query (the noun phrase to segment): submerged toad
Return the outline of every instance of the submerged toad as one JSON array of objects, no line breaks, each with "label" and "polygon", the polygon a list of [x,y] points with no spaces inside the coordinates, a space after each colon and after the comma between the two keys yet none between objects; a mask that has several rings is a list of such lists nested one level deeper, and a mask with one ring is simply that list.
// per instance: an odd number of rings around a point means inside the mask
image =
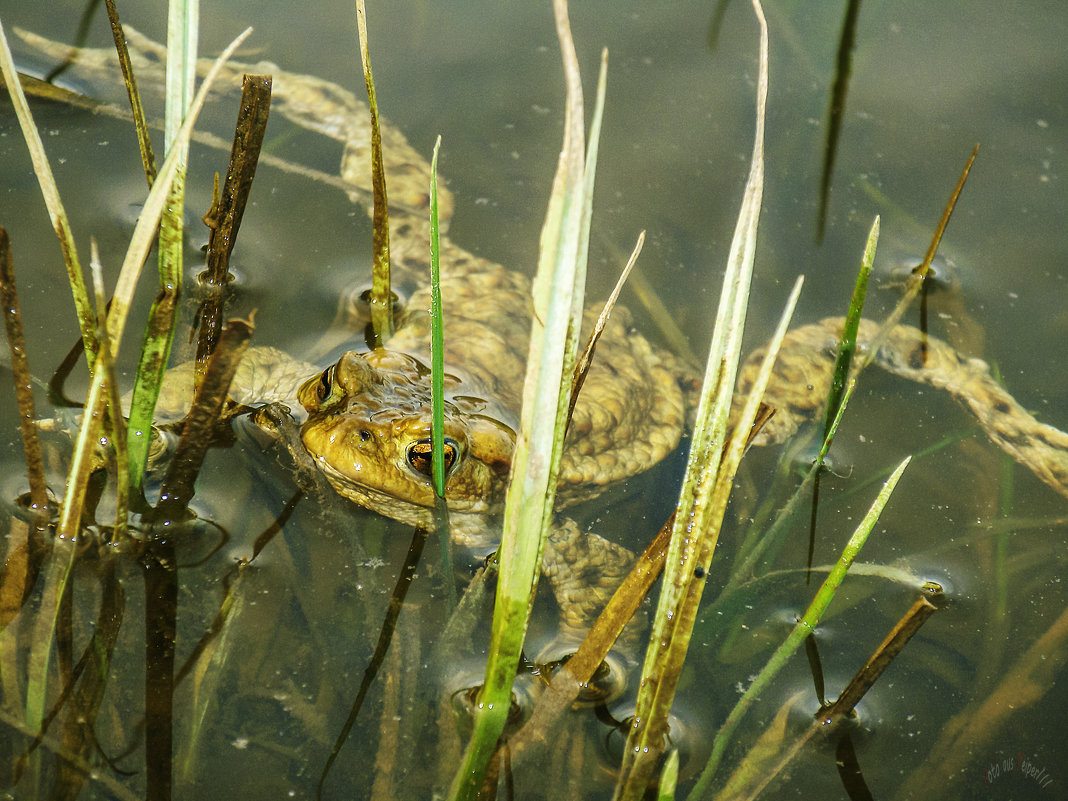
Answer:
[{"label": "submerged toad", "polygon": [[[384,348],[364,352],[350,350],[321,372],[272,348],[251,348],[235,379],[237,399],[247,403],[275,400],[308,414],[300,427],[303,446],[337,492],[360,505],[406,523],[429,525],[435,501],[430,478],[430,404],[428,291],[424,286],[413,293],[398,319],[397,331]],[[442,287],[446,343],[445,424],[446,497],[454,541],[473,547],[489,546],[495,537],[493,516],[501,510],[515,442],[531,312],[528,279],[444,242],[442,246]],[[684,426],[685,412],[681,387],[668,365],[673,363],[630,327],[626,310],[617,308],[601,339],[596,358],[580,394],[564,446],[557,497],[558,508],[585,500],[657,463],[677,446]],[[560,606],[566,628],[585,628],[630,566],[631,552],[592,533],[580,532],[573,522],[561,519],[551,532],[544,556],[544,570]],[[409,247],[406,265],[411,270],[427,250]]]}]

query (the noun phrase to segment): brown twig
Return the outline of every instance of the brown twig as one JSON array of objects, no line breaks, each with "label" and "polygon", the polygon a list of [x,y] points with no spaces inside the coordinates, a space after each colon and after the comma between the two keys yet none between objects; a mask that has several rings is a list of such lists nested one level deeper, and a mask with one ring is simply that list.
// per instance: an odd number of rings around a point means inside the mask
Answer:
[{"label": "brown twig", "polygon": [[979,781],[979,770],[971,774],[970,769],[981,756],[996,748],[1010,724],[1019,724],[1021,715],[1047,698],[1058,677],[1062,677],[1068,660],[1068,608],[1065,608],[1040,637],[1031,644],[1008,669],[1002,671],[1000,684],[988,696],[973,699],[963,710],[945,723],[934,746],[930,750],[925,761],[898,789],[894,799],[921,798],[928,788],[938,785],[942,797],[951,797],[954,786],[958,792],[964,777],[972,774]]},{"label": "brown twig", "polygon": [[976,143],[943,212],[924,258],[920,265],[913,269],[903,296],[868,344],[867,350],[854,361],[855,365],[853,376],[857,375],[872,362],[891,331],[901,319],[909,305],[921,289],[939,245],[978,153],[979,145]]},{"label": "brown twig", "polygon": [[[735,773],[715,797],[716,801],[755,801],[772,781],[782,774],[817,737],[830,731],[844,719],[917,630],[942,604],[942,587],[930,581],[921,588],[921,595],[843,692],[837,701],[817,712],[816,719],[802,732],[787,743],[776,742],[776,753],[768,752],[762,755],[754,748],[749,757],[735,769]],[[939,766],[941,776],[954,775],[949,772],[941,773],[941,762]],[[928,783],[919,786],[929,787]]]},{"label": "brown twig", "polygon": [[637,561],[594,623],[586,637],[574,654],[554,672],[549,685],[540,697],[531,717],[520,732],[510,741],[513,759],[517,764],[531,756],[530,751],[548,743],[553,725],[570,706],[583,688],[589,681],[663,569],[674,519],[672,514]]},{"label": "brown twig", "polygon": [[212,440],[211,433],[220,415],[234,374],[246,349],[254,328],[250,320],[231,320],[224,327],[218,348],[212,358],[184,426],[176,451],[163,482],[159,503],[150,517],[152,522],[174,520],[184,514],[187,505],[193,494],[194,481],[201,467],[209,445]]},{"label": "brown twig", "polygon": [[582,354],[576,363],[573,376],[569,407],[567,415],[567,425],[570,424],[580,391],[590,367],[596,346],[614,308],[620,292],[640,254],[644,244],[645,234],[644,229],[640,234],[636,244],[612,292],[606,301],[593,329],[590,334]]},{"label": "brown twig", "polygon": [[271,75],[244,75],[241,101],[225,180],[220,196],[217,181],[212,207],[202,220],[210,230],[206,269],[200,276],[200,289],[204,293],[198,313],[200,328],[196,358],[197,383],[201,381],[208,362],[218,342],[223,312],[231,277],[228,270],[230,256],[234,247],[256,170],[270,109],[272,82]]},{"label": "brown twig", "polygon": [[929,617],[944,604],[942,587],[931,581],[923,585],[921,595],[891,631],[835,701],[819,711],[817,718],[825,723],[831,723],[851,714],[856,705]]},{"label": "brown twig", "polygon": [[31,375],[26,354],[24,333],[16,289],[11,248],[6,230],[0,226],[0,297],[12,360],[12,366],[30,489],[30,499],[37,518],[37,529],[45,527],[48,517],[48,500],[42,453],[38,436]]}]

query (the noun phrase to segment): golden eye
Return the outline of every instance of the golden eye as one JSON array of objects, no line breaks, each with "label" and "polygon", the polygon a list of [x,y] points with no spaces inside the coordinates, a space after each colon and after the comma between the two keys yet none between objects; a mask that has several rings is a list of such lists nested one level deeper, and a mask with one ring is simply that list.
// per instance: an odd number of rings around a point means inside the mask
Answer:
[{"label": "golden eye", "polygon": [[[432,442],[430,438],[425,438],[415,442],[408,448],[407,455],[408,464],[417,472],[428,477],[432,477]],[[444,465],[446,474],[450,471],[456,460],[458,448],[455,442],[447,439],[444,443]]]},{"label": "golden eye", "polygon": [[322,372],[315,389],[317,399],[322,403],[330,395],[335,367],[333,365]]}]

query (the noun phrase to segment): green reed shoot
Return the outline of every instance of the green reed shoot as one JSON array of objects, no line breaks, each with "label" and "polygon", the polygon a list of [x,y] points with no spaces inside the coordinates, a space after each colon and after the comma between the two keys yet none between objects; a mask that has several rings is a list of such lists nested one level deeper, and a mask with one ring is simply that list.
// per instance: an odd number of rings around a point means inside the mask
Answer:
[{"label": "green reed shoot", "polygon": [[542,558],[544,540],[551,521],[573,366],[576,359],[586,259],[596,151],[606,84],[606,56],[602,56],[597,101],[591,125],[589,151],[584,157],[583,104],[581,78],[564,0],[554,0],[554,13],[564,66],[567,91],[564,140],[541,236],[539,262],[533,288],[534,310],[520,424],[506,498],[501,545],[498,552],[500,568],[485,679],[476,709],[472,736],[450,788],[449,799],[473,799],[477,794],[508,715],[512,685],[521,653],[530,608]]},{"label": "green reed shoot", "polygon": [[440,287],[440,253],[437,184],[437,162],[441,140],[439,135],[434,146],[431,164],[430,207],[431,324],[432,425],[432,472],[435,491],[438,497],[444,497],[445,488],[444,439],[444,353],[442,307]]},{"label": "green reed shoot", "polygon": [[679,769],[679,753],[677,748],[671,748],[667,754],[658,782],[657,801],[674,801]]},{"label": "green reed shoot", "polygon": [[[877,216],[871,228],[838,346],[836,360],[827,398],[822,436],[826,447],[831,426],[838,414],[856,347],[857,334],[863,310],[864,302],[873,264],[879,233],[879,217]],[[821,469],[826,452],[824,448],[816,461],[817,469],[813,477],[807,566],[811,568],[816,541],[817,519],[819,505]]]}]

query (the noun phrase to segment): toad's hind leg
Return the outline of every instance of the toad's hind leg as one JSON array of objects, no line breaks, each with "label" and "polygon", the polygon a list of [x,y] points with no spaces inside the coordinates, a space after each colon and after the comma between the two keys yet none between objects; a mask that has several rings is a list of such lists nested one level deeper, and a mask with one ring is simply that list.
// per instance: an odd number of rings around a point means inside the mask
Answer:
[{"label": "toad's hind leg", "polygon": [[[636,558],[631,551],[592,532],[583,532],[573,520],[561,517],[554,524],[546,541],[541,572],[549,581],[561,612],[561,634],[582,638],[628,573]],[[633,621],[627,628],[623,639],[633,639],[639,627]]]}]

